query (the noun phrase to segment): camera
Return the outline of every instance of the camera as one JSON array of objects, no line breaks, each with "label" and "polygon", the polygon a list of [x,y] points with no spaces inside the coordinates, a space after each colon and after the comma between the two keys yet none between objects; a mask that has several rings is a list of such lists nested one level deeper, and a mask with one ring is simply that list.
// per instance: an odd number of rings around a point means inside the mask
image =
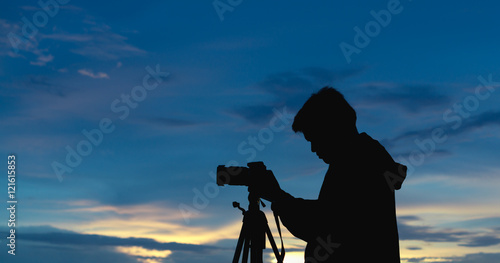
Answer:
[{"label": "camera", "polygon": [[250,186],[256,184],[262,176],[269,172],[263,162],[251,162],[247,164],[248,167],[231,166],[227,167],[223,165],[219,165],[217,168],[217,178],[216,176],[217,185],[221,186],[226,185],[231,185]]}]

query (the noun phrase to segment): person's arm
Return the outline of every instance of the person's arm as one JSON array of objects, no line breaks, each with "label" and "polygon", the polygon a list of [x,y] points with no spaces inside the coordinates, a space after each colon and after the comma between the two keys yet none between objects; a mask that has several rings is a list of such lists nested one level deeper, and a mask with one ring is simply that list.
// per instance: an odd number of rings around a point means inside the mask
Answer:
[{"label": "person's arm", "polygon": [[[249,191],[268,201],[272,202],[272,210],[280,216],[282,222],[293,235],[305,241],[314,240],[320,235],[330,231],[332,227],[341,223],[335,214],[332,214],[332,203],[327,201],[313,200],[307,200],[300,198],[296,198],[282,190],[273,173],[270,171],[264,175],[256,179],[257,183],[249,187]],[[342,206],[342,204],[335,204],[338,206]]]},{"label": "person's arm", "polygon": [[324,203],[319,200],[308,200],[300,198],[296,198],[283,191],[279,194],[280,198],[275,200],[272,204],[272,210],[279,215],[282,222],[293,235],[307,242],[314,240],[319,236],[327,231],[330,224],[334,224],[335,219],[333,217],[331,210],[326,207]]}]

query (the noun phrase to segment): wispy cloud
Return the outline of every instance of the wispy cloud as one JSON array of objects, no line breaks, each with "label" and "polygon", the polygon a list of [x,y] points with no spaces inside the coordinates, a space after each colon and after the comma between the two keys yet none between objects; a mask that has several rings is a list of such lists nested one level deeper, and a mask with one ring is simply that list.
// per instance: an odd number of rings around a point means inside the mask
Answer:
[{"label": "wispy cloud", "polygon": [[338,83],[348,78],[356,75],[360,73],[363,69],[348,69],[334,70],[318,67],[308,67],[297,70],[288,71],[271,74],[266,77],[261,81],[250,88],[269,96],[270,100],[266,102],[259,102],[253,105],[244,105],[236,107],[228,112],[233,115],[244,119],[252,123],[257,124],[269,120],[273,113],[273,109],[285,106],[293,111],[298,110],[311,94],[326,86],[334,86]]},{"label": "wispy cloud", "polygon": [[145,238],[124,238],[109,236],[87,234],[83,234],[74,232],[60,232],[38,233],[32,233],[26,232],[19,238],[29,241],[45,242],[45,243],[62,245],[95,246],[116,246],[139,247],[152,250],[168,250],[200,252],[199,253],[209,250],[215,249],[215,247],[204,245],[191,244],[172,242],[159,242],[153,239]]},{"label": "wispy cloud", "polygon": [[265,46],[272,41],[269,39],[262,38],[240,37],[238,38],[232,37],[230,38],[218,39],[213,41],[202,43],[200,46],[200,48],[204,49],[220,51],[220,50],[225,51],[248,50],[251,49],[261,48]]},{"label": "wispy cloud", "polygon": [[66,42],[79,42],[83,43],[87,42],[92,41],[93,37],[91,34],[82,34],[74,33],[76,34],[66,33],[54,33],[52,34],[48,34],[42,35],[40,36],[44,39],[59,41]]},{"label": "wispy cloud", "polygon": [[489,235],[485,235],[483,236],[479,236],[471,238],[467,243],[463,244],[459,244],[459,246],[470,247],[484,247],[493,246],[499,244],[500,244],[500,238],[497,236]]},{"label": "wispy cloud", "polygon": [[500,262],[500,253],[475,253],[473,254],[467,254],[463,256],[447,257],[420,257],[406,258],[402,258],[402,260],[406,260],[406,262],[413,263],[440,263],[444,262],[463,263],[483,263]]},{"label": "wispy cloud", "polygon": [[[217,259],[221,255],[229,255],[229,249],[210,245],[182,243],[174,242],[162,242],[149,238],[120,237],[103,235],[87,234],[46,226],[35,226],[31,227],[22,227],[23,234],[17,238],[24,244],[24,248],[32,253],[40,249],[48,249],[53,253],[58,254],[58,258],[67,257],[66,262],[88,262],[88,257],[92,258],[92,262],[108,262],[118,260],[121,262],[161,262],[166,258],[182,256],[187,257],[210,254],[216,257],[213,260],[209,258],[203,262],[218,262]],[[22,258],[20,262],[32,262],[33,258],[27,255],[31,253],[20,253]],[[80,251],[85,251],[86,257],[79,257]],[[0,233],[5,234],[8,230],[1,229]],[[64,255],[64,251],[71,251],[70,255]],[[102,258],[102,254],[107,255]],[[89,254],[88,251],[94,251]]]},{"label": "wispy cloud", "polygon": [[289,71],[271,74],[266,77],[263,81],[259,82],[256,86],[257,88],[270,93],[280,98],[290,99],[298,95],[308,94],[318,90],[323,87],[329,85],[334,85],[339,82],[362,72],[362,69],[346,69],[334,70],[318,67],[307,67],[294,71]]},{"label": "wispy cloud", "polygon": [[92,17],[87,15],[83,18],[82,25],[84,28],[84,33],[74,32],[59,32],[52,34],[44,35],[43,38],[70,43],[75,46],[69,50],[74,53],[84,56],[88,56],[99,59],[103,59],[114,60],[119,58],[146,54],[146,51],[137,47],[127,43],[127,37],[113,31],[113,29],[107,24],[99,22]]},{"label": "wispy cloud", "polygon": [[[127,37],[113,31],[113,29],[105,23],[99,22],[93,16],[83,13],[83,8],[72,8],[68,6],[58,13],[57,20],[51,21],[51,23],[56,23],[56,26],[41,28],[34,34],[28,38],[23,37],[21,27],[17,21],[13,22],[5,19],[0,19],[0,35],[7,36],[11,36],[0,39],[0,56],[6,55],[17,58],[22,58],[28,60],[31,65],[40,66],[45,66],[66,52],[70,52],[84,56],[92,57],[102,60],[112,60],[130,56],[143,55],[148,53],[142,49],[128,43]],[[57,23],[59,21],[63,21],[65,16],[71,16],[71,20],[66,24]],[[25,7],[18,7],[33,13],[35,7]]]},{"label": "wispy cloud", "polygon": [[109,79],[109,75],[103,72],[99,72],[95,73],[91,70],[87,69],[79,69],[78,72],[79,74],[90,77],[96,79],[101,79],[106,78],[104,79]]},{"label": "wispy cloud", "polygon": [[[500,231],[490,228],[488,232],[474,228],[477,230],[467,230],[448,228],[440,228],[421,225],[421,219],[416,216],[408,216],[406,217],[398,217],[398,227],[400,236],[400,240],[409,240],[429,242],[446,242],[457,243],[458,246],[467,247],[487,247],[500,244]],[[415,225],[409,222],[419,222],[419,225]]]},{"label": "wispy cloud", "polygon": [[408,220],[403,220],[399,219],[398,226],[400,236],[400,240],[415,240],[429,242],[458,242],[462,240],[462,238],[471,234],[472,233],[464,231],[456,230],[436,230],[431,227],[427,226],[416,226],[407,224]]},{"label": "wispy cloud", "polygon": [[40,38],[39,34],[35,35],[29,39],[24,37],[21,33],[21,27],[15,23],[4,19],[0,19],[0,35],[3,35],[0,39],[0,56],[9,56],[15,58],[21,58],[29,60],[31,65],[40,66],[44,66],[48,63],[54,61],[54,56],[49,49],[40,47]]},{"label": "wispy cloud", "polygon": [[156,117],[154,118],[149,118],[145,120],[148,123],[162,127],[170,128],[194,126],[200,124],[200,122],[198,122],[190,120],[184,118],[168,117]]},{"label": "wispy cloud", "polygon": [[44,66],[49,62],[53,61],[54,57],[53,55],[49,54],[45,55],[41,54],[37,57],[37,60],[35,61],[31,61],[30,63],[31,65]]},{"label": "wispy cloud", "polygon": [[126,42],[127,37],[112,32],[111,29],[106,26],[102,26],[102,30],[98,30],[94,29],[90,38],[84,38],[78,35],[74,36],[70,35],[64,37],[61,35],[56,38],[54,38],[63,41],[73,42],[76,47],[71,49],[71,52],[84,56],[88,56],[99,59],[106,59],[113,60],[125,57],[146,54],[147,52]]},{"label": "wispy cloud", "polygon": [[388,105],[392,105],[409,113],[418,113],[429,108],[444,105],[450,101],[450,97],[439,92],[439,88],[431,85],[410,85],[385,82],[371,82],[359,85],[358,93],[362,93],[362,96],[359,96],[360,100],[358,104],[362,107],[378,107],[382,105],[385,107],[390,108]]},{"label": "wispy cloud", "polygon": [[[496,126],[500,125],[500,111],[496,110],[491,110],[464,118],[460,118],[460,125],[457,125],[459,121],[447,122],[443,121],[443,123],[426,128],[411,130],[402,133],[394,137],[389,139],[383,140],[384,145],[393,145],[399,141],[408,139],[421,138],[429,138],[434,130],[439,128],[444,130],[444,134],[448,136],[457,136],[471,132],[472,132],[480,128],[487,127]],[[455,116],[458,118],[458,115]]]},{"label": "wispy cloud", "polygon": [[[156,202],[144,203],[133,205],[118,205],[102,204],[101,202],[90,200],[74,200],[76,201],[65,202],[61,201],[59,206],[56,210],[63,216],[70,215],[79,215],[83,218],[92,218],[92,220],[78,221],[68,218],[70,220],[58,226],[82,233],[111,236],[122,237],[150,238],[158,241],[165,242],[193,243],[198,244],[215,242],[220,239],[231,238],[236,238],[239,232],[241,225],[241,220],[237,219],[222,220],[210,222],[208,221],[202,221],[211,216],[210,213],[201,213],[193,216],[193,220],[204,222],[202,226],[194,224],[188,225],[185,224],[183,213],[178,208],[178,206],[167,202]],[[41,222],[44,224],[50,224],[50,222]],[[160,185],[163,189],[166,186]]]},{"label": "wispy cloud", "polygon": [[18,85],[24,88],[34,92],[41,92],[46,93],[60,97],[65,97],[68,90],[68,87],[64,87],[58,84],[51,82],[51,80],[45,76],[37,75],[31,75],[33,76],[28,76],[28,80],[27,80],[22,84],[24,85]]}]

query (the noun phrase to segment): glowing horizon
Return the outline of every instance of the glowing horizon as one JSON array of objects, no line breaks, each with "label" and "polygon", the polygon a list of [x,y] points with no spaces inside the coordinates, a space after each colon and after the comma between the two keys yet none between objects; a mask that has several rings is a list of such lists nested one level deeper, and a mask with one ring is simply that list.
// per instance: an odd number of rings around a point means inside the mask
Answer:
[{"label": "glowing horizon", "polygon": [[[242,165],[254,161],[263,161],[274,173],[284,190],[297,197],[316,199],[328,167],[311,152],[309,143],[290,129],[294,115],[312,93],[327,85],[338,89],[357,112],[357,128],[379,141],[396,160],[408,166],[408,176],[396,196],[402,263],[446,262],[461,263],[487,263],[500,261],[499,162],[500,88],[498,18],[499,3],[489,2],[478,5],[453,1],[426,2],[402,0],[348,2],[342,3],[314,1],[306,4],[287,1],[260,2],[256,1],[145,2],[123,1],[118,5],[104,1],[43,0],[39,2],[22,1],[5,4],[0,20],[0,108],[2,156],[16,155],[16,256],[8,254],[7,238],[0,239],[0,262],[29,263],[49,258],[55,262],[186,263],[196,261],[211,263],[231,261],[241,226],[241,212],[230,205],[235,200],[247,207],[247,187],[217,186],[214,179],[217,165]],[[303,262],[304,243],[282,227],[288,263]],[[9,210],[1,209],[0,234],[10,236]],[[276,241],[278,236],[269,204],[264,210]],[[8,201],[7,179],[3,182],[4,199]],[[267,263],[273,261],[269,249],[264,252]]]}]

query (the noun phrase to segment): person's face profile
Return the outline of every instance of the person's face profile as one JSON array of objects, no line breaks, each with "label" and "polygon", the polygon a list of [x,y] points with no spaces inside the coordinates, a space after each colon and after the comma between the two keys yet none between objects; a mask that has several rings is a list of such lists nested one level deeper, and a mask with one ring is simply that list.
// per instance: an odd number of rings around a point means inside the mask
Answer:
[{"label": "person's face profile", "polygon": [[327,164],[331,164],[335,161],[337,161],[343,157],[346,153],[350,146],[351,139],[352,135],[335,129],[336,128],[332,125],[329,127],[317,128],[308,130],[303,132],[305,139],[310,142],[311,146],[311,152],[316,153],[317,156]]},{"label": "person's face profile", "polygon": [[315,130],[317,131],[308,131],[303,133],[306,140],[310,142],[311,148],[311,152],[316,153],[316,155],[326,163],[330,164],[333,160],[332,159],[332,153],[334,145],[333,145],[332,140],[328,135],[328,131]]}]

